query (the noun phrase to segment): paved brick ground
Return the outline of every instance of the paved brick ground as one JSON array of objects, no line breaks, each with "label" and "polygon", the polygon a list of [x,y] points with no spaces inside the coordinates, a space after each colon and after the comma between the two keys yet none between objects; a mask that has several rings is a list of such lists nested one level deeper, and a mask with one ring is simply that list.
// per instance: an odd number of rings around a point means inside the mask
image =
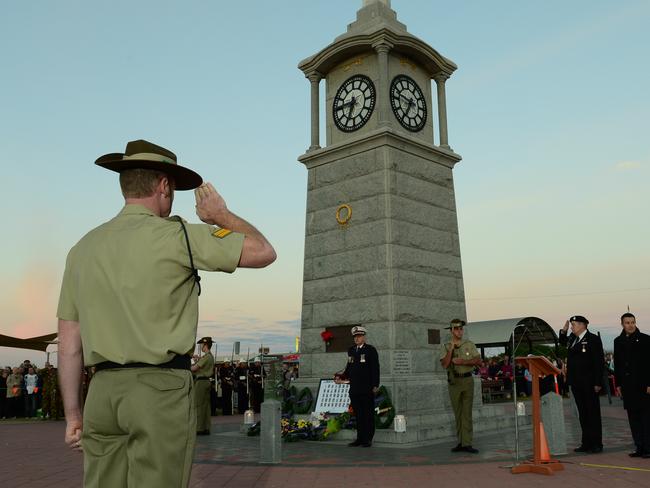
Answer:
[{"label": "paved brick ground", "polygon": [[[305,486],[310,488],[362,486],[415,488],[420,486],[502,488],[524,485],[534,487],[547,485],[594,487],[650,487],[650,460],[630,459],[626,453],[632,448],[624,412],[616,399],[613,406],[603,405],[605,452],[597,455],[567,456],[562,458],[566,469],[552,477],[531,474],[512,475],[507,468],[513,463],[511,433],[490,434],[477,438],[474,445],[482,450],[478,456],[452,455],[447,443],[409,449],[395,449],[377,446],[370,449],[350,448],[336,441],[283,444],[283,465],[275,467],[258,466],[259,439],[242,436],[237,432],[242,417],[214,417],[213,436],[199,437],[192,474],[191,487],[272,487]],[[82,456],[67,449],[63,443],[64,422],[0,421],[0,488],[39,487],[76,488],[82,485]],[[576,423],[567,403],[567,428],[572,449],[578,433]],[[522,457],[528,453],[525,447],[530,441],[530,430],[522,432]]]}]

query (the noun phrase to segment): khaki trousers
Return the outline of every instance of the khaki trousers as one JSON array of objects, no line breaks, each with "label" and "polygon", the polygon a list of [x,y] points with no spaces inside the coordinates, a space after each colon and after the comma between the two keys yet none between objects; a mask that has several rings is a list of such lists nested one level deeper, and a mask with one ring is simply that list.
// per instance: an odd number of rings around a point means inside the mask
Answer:
[{"label": "khaki trousers", "polygon": [[206,379],[195,380],[194,389],[194,400],[196,408],[196,415],[197,419],[196,428],[196,432],[210,431],[211,426],[210,392],[212,383]]},{"label": "khaki trousers", "polygon": [[193,383],[190,371],[171,369],[152,368],[140,368],[104,370],[96,373],[91,381],[84,411],[82,442],[84,454],[84,487],[89,488],[149,488],[185,488],[189,482],[195,439],[196,412],[193,403]]},{"label": "khaki trousers", "polygon": [[449,386],[449,391],[450,399],[456,422],[456,430],[459,443],[463,446],[472,446],[473,436],[472,406],[473,402],[474,392],[473,376],[463,378],[453,378]]}]

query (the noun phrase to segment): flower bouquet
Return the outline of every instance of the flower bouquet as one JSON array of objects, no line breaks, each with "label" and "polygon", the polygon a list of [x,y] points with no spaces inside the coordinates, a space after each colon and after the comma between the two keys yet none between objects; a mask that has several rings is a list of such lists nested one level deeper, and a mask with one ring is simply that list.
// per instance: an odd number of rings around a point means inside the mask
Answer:
[{"label": "flower bouquet", "polygon": [[322,339],[325,343],[328,348],[331,344],[331,342],[334,337],[333,333],[330,331],[326,330],[320,333]]}]

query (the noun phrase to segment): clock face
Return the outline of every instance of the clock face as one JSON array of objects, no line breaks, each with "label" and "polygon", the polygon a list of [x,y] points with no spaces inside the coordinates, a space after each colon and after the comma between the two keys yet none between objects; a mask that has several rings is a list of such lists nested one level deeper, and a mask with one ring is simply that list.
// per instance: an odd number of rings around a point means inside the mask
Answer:
[{"label": "clock face", "polygon": [[369,119],[372,114],[375,105],[376,97],[374,84],[369,77],[362,75],[355,75],[345,81],[338,90],[334,98],[332,113],[335,124],[341,130],[345,132],[352,132],[362,127]]},{"label": "clock face", "polygon": [[427,110],[425,98],[421,90],[415,81],[409,77],[404,75],[399,75],[394,78],[391,84],[390,95],[391,106],[395,116],[402,126],[408,130],[414,132],[420,131],[425,126],[427,115]]}]

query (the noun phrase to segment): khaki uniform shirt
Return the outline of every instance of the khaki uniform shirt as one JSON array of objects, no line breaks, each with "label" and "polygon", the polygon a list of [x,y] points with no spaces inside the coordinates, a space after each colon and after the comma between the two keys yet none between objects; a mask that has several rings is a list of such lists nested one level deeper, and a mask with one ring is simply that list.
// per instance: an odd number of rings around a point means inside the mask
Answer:
[{"label": "khaki uniform shirt", "polygon": [[214,358],[210,351],[201,357],[197,362],[199,369],[194,372],[195,377],[209,377],[213,375],[214,369]]},{"label": "khaki uniform shirt", "polygon": [[[161,218],[142,205],[126,205],[116,217],[86,234],[68,253],[57,313],[59,319],[79,322],[85,365],[90,366],[105,361],[123,364],[134,362],[160,364],[171,360],[175,354],[190,354],[194,347],[198,317],[198,288],[191,273],[188,251],[181,225],[177,220]],[[190,242],[195,267],[200,270],[233,272],[238,265],[244,240],[243,234],[220,231],[208,224],[185,224]]]},{"label": "khaki uniform shirt", "polygon": [[[458,348],[455,349],[452,355],[452,359],[457,358],[468,360],[477,359],[481,357],[479,352],[475,346],[471,341],[463,339]],[[456,365],[451,362],[448,371],[458,374],[464,374],[474,370],[475,366],[469,365]],[[445,357],[452,346],[451,343],[441,344],[440,361]]]},{"label": "khaki uniform shirt", "polygon": [[6,382],[7,388],[6,398],[12,398],[21,396],[22,393],[21,388],[22,376],[18,373],[8,375]]}]

